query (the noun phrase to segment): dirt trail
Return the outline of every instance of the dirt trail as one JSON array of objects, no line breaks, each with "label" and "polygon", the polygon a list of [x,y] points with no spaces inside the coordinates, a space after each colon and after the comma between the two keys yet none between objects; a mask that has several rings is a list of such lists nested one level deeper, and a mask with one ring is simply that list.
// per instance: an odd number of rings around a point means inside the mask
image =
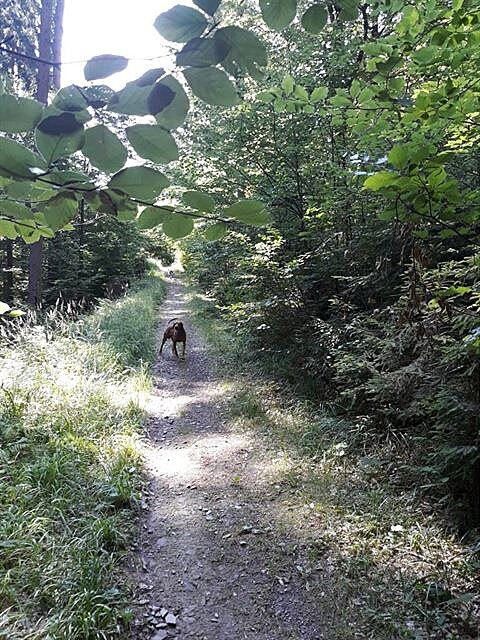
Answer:
[{"label": "dirt trail", "polygon": [[[155,366],[155,390],[149,406],[150,418],[144,451],[149,477],[149,493],[145,507],[137,553],[131,572],[138,586],[135,604],[137,622],[131,637],[137,640],[171,638],[210,640],[278,640],[282,639],[311,640],[329,637],[328,630],[335,615],[331,605],[321,612],[317,587],[324,588],[325,574],[315,586],[315,578],[307,580],[297,565],[294,543],[278,530],[274,504],[281,487],[268,485],[264,471],[268,462],[254,434],[235,432],[220,408],[229,395],[215,371],[214,362],[200,333],[188,319],[184,285],[172,278],[162,312],[161,328],[172,317],[181,317],[185,322],[188,338],[185,361],[178,361],[171,355],[171,341]],[[175,616],[175,626],[170,616],[165,620],[166,610]]]}]

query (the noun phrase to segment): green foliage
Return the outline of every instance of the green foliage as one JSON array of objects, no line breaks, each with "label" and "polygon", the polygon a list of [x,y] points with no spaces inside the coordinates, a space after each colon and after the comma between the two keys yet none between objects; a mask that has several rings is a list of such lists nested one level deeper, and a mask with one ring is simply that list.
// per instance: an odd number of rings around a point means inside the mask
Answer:
[{"label": "green foliage", "polygon": [[165,234],[171,238],[178,239],[186,236],[190,234],[194,226],[192,217],[179,213],[173,213],[163,222],[162,227]]},{"label": "green foliage", "polygon": [[43,105],[37,101],[29,98],[21,98],[6,94],[0,94],[0,130],[11,133],[30,131],[34,128],[39,121],[42,115]]},{"label": "green foliage", "polygon": [[137,220],[138,226],[141,229],[150,229],[163,223],[169,216],[174,209],[166,206],[161,207],[157,206],[158,207],[145,207],[140,214]]},{"label": "green foliage", "polygon": [[197,191],[187,191],[182,195],[182,199],[185,204],[197,210],[209,213],[213,212],[215,207],[215,203],[212,197],[207,194]]},{"label": "green foliage", "polygon": [[175,129],[182,125],[186,118],[189,108],[189,103],[188,98],[181,84],[172,76],[167,76],[159,81],[152,90],[150,97],[154,96],[157,89],[160,89],[161,93],[166,90],[171,92],[172,96],[172,101],[168,100],[166,104],[163,101],[160,106],[157,106],[149,111],[155,115],[157,123],[167,129]]},{"label": "green foliage", "polygon": [[252,199],[244,199],[226,208],[225,213],[230,216],[253,225],[264,225],[270,221],[270,217],[267,211],[265,211],[264,204],[260,201]]},{"label": "green foliage", "polygon": [[6,138],[0,136],[0,175],[24,180],[27,179],[34,179],[37,173],[45,169],[45,164],[43,159],[39,156],[33,153],[22,145]]},{"label": "green foliage", "polygon": [[184,76],[193,92],[198,97],[209,104],[229,107],[235,105],[238,101],[238,96],[234,86],[225,73],[219,69],[214,67],[202,68],[196,68],[192,67],[184,70]]},{"label": "green foliage", "polygon": [[140,156],[159,164],[166,164],[179,159],[178,149],[175,140],[171,134],[160,126],[139,124],[126,128],[126,134],[131,145]]},{"label": "green foliage", "polygon": [[297,4],[296,0],[260,0],[260,6],[263,18],[269,27],[278,31],[281,31],[289,25],[295,17],[297,9]]},{"label": "green foliage", "polygon": [[204,15],[196,9],[181,5],[176,5],[167,11],[159,15],[155,21],[154,25],[158,32],[166,39],[171,41],[184,43],[196,37],[201,36],[207,25],[207,21]]},{"label": "green foliage", "polygon": [[102,124],[87,129],[85,133],[85,143],[82,150],[83,154],[88,158],[92,165],[107,173],[112,173],[117,171],[123,167],[126,161],[128,154],[127,150],[114,133],[111,132],[106,126]]},{"label": "green foliage", "polygon": [[308,8],[302,17],[301,22],[304,29],[310,33],[315,34],[319,34],[328,22],[328,14],[326,8],[318,3]]},{"label": "green foliage", "polygon": [[120,55],[103,54],[105,55],[96,56],[90,59],[86,64],[84,68],[84,76],[87,81],[91,81],[104,78],[123,70],[128,66],[128,59]]},{"label": "green foliage", "polygon": [[153,201],[169,184],[168,179],[161,173],[153,169],[145,167],[129,167],[114,175],[109,182],[109,187],[121,191],[135,199]]},{"label": "green foliage", "polygon": [[40,324],[28,318],[13,336],[3,333],[1,345],[2,390],[0,394],[0,422],[2,498],[0,502],[0,537],[2,541],[0,595],[3,604],[2,631],[10,638],[24,637],[25,631],[36,640],[48,636],[65,639],[110,637],[126,632],[132,615],[128,607],[127,588],[120,576],[120,562],[131,538],[134,511],[140,499],[138,436],[144,416],[138,402],[149,389],[150,379],[144,363],[150,363],[154,353],[156,308],[163,295],[163,286],[155,275],[130,297],[115,303],[104,303],[89,316],[77,323],[57,311],[50,312]]},{"label": "green foliage", "polygon": [[220,4],[220,0],[193,0],[195,5],[196,5],[208,14],[213,16]]},{"label": "green foliage", "polygon": [[227,225],[223,222],[218,222],[206,228],[205,232],[205,236],[207,240],[212,241],[220,240],[226,235],[227,231]]}]

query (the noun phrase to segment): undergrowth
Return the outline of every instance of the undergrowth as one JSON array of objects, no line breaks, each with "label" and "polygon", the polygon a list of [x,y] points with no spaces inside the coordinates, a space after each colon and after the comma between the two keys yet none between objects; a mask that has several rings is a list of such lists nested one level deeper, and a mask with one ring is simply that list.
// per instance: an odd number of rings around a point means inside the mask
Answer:
[{"label": "undergrowth", "polygon": [[417,476],[408,477],[408,464],[411,444],[393,431],[376,438],[366,418],[353,421],[339,418],[318,410],[312,403],[300,398],[291,388],[273,381],[262,369],[261,360],[223,320],[210,299],[192,292],[191,311],[217,355],[231,389],[228,408],[235,427],[254,432],[257,445],[268,449],[270,462],[262,463],[262,471],[280,495],[270,518],[277,530],[297,539],[290,552],[296,554],[308,589],[317,584],[320,598],[339,599],[335,625],[330,629],[329,640],[386,640],[409,639],[464,640],[478,637],[480,606],[478,591],[479,548],[473,531],[468,538],[461,536],[453,524],[446,504],[436,504],[416,482]]},{"label": "undergrowth", "polygon": [[0,638],[38,640],[49,639],[88,640],[118,637],[127,626],[131,616],[117,568],[132,534],[133,515],[139,496],[139,457],[136,441],[143,418],[142,397],[150,388],[149,368],[154,356],[155,311],[164,294],[164,286],[157,273],[153,271],[127,295],[116,301],[102,301],[91,314],[73,321],[58,311],[46,313],[41,323],[31,318],[3,330],[0,356]]}]

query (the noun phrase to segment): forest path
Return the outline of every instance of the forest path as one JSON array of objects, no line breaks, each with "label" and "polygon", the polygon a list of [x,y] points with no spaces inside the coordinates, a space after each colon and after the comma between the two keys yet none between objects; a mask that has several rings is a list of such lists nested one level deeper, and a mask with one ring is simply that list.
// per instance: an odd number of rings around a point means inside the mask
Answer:
[{"label": "forest path", "polygon": [[225,409],[229,391],[215,370],[215,362],[202,335],[188,318],[185,285],[176,278],[168,279],[168,294],[162,308],[160,331],[171,318],[178,317],[184,321],[188,337],[185,361],[174,359],[169,341],[154,369],[155,388],[148,407],[150,416],[144,448],[148,479],[148,489],[136,552],[130,572],[138,586],[135,602],[136,621],[131,638],[162,640],[170,637],[205,640],[285,640],[313,640],[330,637],[326,631],[333,622],[336,607],[321,593],[319,597],[311,576],[307,580],[299,566],[294,537],[280,525],[274,508],[281,489],[268,474],[272,454],[263,448],[261,435],[236,431],[231,425]]}]

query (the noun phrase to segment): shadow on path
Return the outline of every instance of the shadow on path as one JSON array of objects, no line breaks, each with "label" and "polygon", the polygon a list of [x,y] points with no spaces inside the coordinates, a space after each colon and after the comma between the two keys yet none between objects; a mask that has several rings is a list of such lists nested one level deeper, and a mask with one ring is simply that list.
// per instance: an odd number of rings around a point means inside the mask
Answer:
[{"label": "shadow on path", "polygon": [[[270,514],[274,499],[266,484],[265,475],[255,456],[255,435],[233,431],[221,408],[228,396],[228,387],[218,378],[205,341],[187,317],[184,285],[172,278],[162,312],[161,330],[172,317],[182,318],[187,332],[186,361],[177,360],[168,347],[155,365],[155,389],[148,406],[150,418],[144,451],[149,479],[148,497],[132,574],[138,586],[136,602],[136,623],[131,637],[136,639],[153,638],[160,640],[171,637],[205,640],[301,640],[315,640],[329,637],[325,630],[334,622],[337,606],[328,605],[328,613],[322,610],[316,596],[295,566],[295,554],[290,554],[291,540],[283,540]],[[175,616],[175,626],[172,618],[165,619],[166,610]]]}]

